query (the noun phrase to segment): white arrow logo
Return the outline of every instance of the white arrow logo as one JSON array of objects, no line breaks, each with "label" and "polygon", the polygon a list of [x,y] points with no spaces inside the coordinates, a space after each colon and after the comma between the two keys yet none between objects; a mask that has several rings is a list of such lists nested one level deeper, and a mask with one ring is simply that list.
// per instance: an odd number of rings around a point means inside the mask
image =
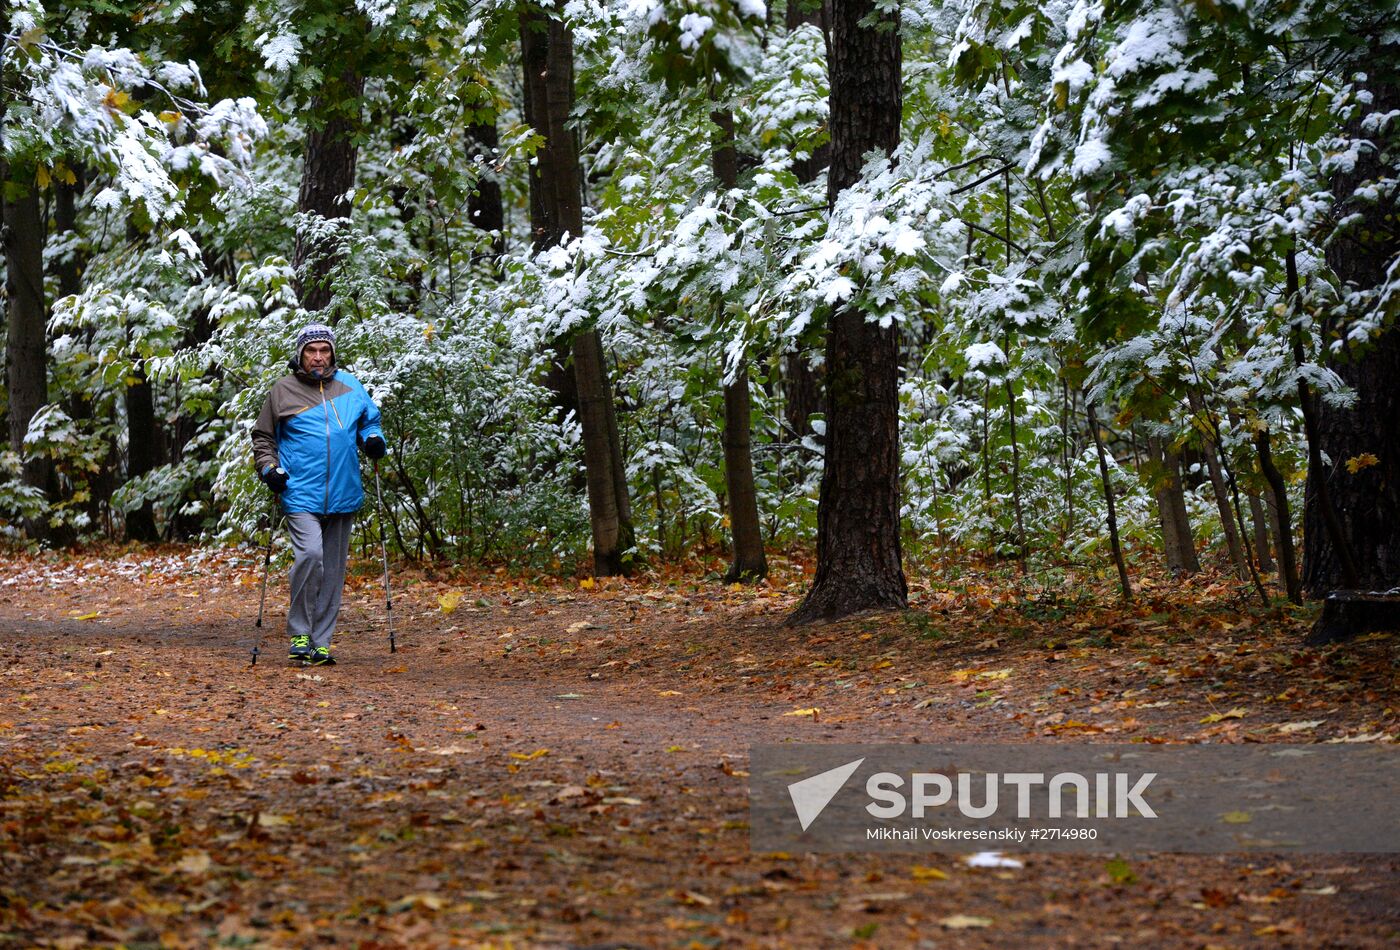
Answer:
[{"label": "white arrow logo", "polygon": [[862,758],[789,785],[788,789],[803,831],[808,829],[863,762]]}]

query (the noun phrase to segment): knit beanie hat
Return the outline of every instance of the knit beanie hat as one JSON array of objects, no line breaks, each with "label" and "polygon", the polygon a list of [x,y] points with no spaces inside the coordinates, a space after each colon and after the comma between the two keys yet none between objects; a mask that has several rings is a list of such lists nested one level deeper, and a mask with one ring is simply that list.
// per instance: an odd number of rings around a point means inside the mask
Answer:
[{"label": "knit beanie hat", "polygon": [[317,323],[313,323],[306,326],[297,334],[295,345],[295,356],[293,362],[297,366],[301,365],[304,347],[313,342],[325,342],[331,345],[332,351],[332,363],[335,363],[335,341],[334,330],[328,325]]}]

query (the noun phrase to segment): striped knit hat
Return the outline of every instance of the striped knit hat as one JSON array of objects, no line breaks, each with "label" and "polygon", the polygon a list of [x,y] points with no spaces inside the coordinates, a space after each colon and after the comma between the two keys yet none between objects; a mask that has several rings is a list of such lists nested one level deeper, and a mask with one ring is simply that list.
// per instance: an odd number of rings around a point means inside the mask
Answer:
[{"label": "striped knit hat", "polygon": [[317,323],[306,325],[297,335],[295,345],[295,355],[293,363],[300,366],[304,348],[312,342],[324,342],[329,343],[332,349],[332,363],[335,363],[335,341],[334,330],[328,325]]}]

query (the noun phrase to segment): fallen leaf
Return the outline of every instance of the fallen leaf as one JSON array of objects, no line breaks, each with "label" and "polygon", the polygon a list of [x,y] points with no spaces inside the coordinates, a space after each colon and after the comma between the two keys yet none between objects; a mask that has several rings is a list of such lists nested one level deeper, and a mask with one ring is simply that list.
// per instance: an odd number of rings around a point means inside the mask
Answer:
[{"label": "fallen leaf", "polygon": [[456,609],[464,595],[462,591],[450,591],[438,596],[437,600],[439,608],[443,614],[450,614]]},{"label": "fallen leaf", "polygon": [[1212,713],[1200,719],[1198,723],[1205,724],[1217,723],[1224,720],[1233,719],[1243,719],[1247,714],[1248,710],[1236,707],[1229,710],[1223,713]]},{"label": "fallen leaf", "polygon": [[917,865],[911,868],[911,877],[915,880],[921,881],[936,880],[946,880],[948,877],[947,873],[937,868]]},{"label": "fallen leaf", "polygon": [[530,761],[538,759],[549,754],[549,749],[545,748],[539,748],[532,752],[528,753],[521,753],[515,752],[509,753],[509,758],[519,761]]},{"label": "fallen leaf", "polygon": [[1221,821],[1228,824],[1246,824],[1252,822],[1252,814],[1242,811],[1232,811],[1221,814]]},{"label": "fallen leaf", "polygon": [[1323,724],[1326,720],[1317,720],[1315,721],[1302,721],[1283,724],[1278,725],[1278,732],[1286,734],[1290,734],[1303,731],[1309,731]]},{"label": "fallen leaf", "polygon": [[972,916],[961,914],[957,914],[940,919],[939,923],[946,929],[962,929],[985,928],[992,926],[993,922],[991,918]]},{"label": "fallen leaf", "polygon": [[208,871],[212,863],[210,857],[205,851],[186,851],[179,862],[175,865],[175,869],[185,874],[201,874]]}]

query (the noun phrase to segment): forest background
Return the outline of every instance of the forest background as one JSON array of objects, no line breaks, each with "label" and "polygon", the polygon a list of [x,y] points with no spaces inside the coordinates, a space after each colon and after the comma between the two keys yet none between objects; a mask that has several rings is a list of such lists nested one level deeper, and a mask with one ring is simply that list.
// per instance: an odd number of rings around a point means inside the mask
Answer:
[{"label": "forest background", "polygon": [[1180,574],[1215,556],[1262,597],[1394,586],[1400,578],[1399,234],[1396,229],[1400,29],[1392,3],[958,0],[815,5],[709,0],[602,2],[104,2],[11,4],[2,53],[7,442],[0,457],[0,524],[8,538],[59,546],[97,538],[223,542],[266,538],[271,505],[251,466],[248,428],[271,382],[286,371],[294,330],[312,318],[335,324],[340,355],[386,410],[385,517],[361,521],[362,547],[385,535],[396,555],[565,572],[625,573],[644,563],[725,553],[731,582],[763,576],[766,551],[818,550],[814,616],[900,603],[903,563],[953,551],[1000,557],[1050,581],[1070,564],[1117,568],[1126,596],[1134,563],[1159,560]]}]

